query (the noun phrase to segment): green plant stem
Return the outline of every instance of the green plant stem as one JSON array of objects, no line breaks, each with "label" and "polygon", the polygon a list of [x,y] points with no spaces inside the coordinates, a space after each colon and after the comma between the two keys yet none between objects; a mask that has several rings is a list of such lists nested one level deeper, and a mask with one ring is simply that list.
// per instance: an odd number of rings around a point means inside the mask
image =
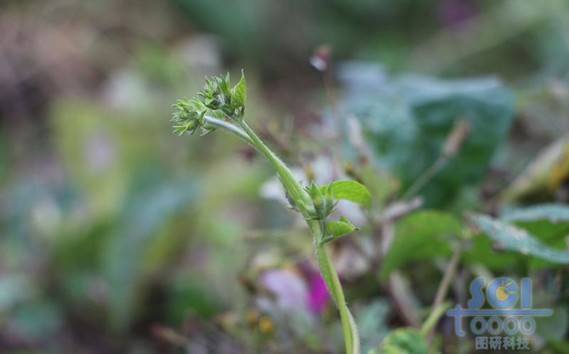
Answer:
[{"label": "green plant stem", "polygon": [[340,316],[346,351],[349,354],[360,354],[360,348],[359,337],[357,327],[347,305],[339,277],[334,267],[326,244],[319,242],[323,236],[321,227],[318,222],[312,221],[308,223],[314,236],[315,251],[321,273],[327,285],[329,291],[338,309]]},{"label": "green plant stem", "polygon": [[315,220],[310,216],[314,208],[311,198],[306,191],[300,184],[286,165],[256,134],[243,120],[239,124],[241,128],[250,138],[250,144],[265,156],[273,165],[277,171],[281,181],[289,197],[294,203],[304,217],[311,231],[315,247],[315,251],[321,273],[324,279],[328,289],[339,311],[342,327],[346,351],[346,354],[360,354],[360,348],[358,332],[355,322],[347,306],[339,277],[334,267],[328,250],[326,244],[321,242],[325,236],[325,226],[321,221]]},{"label": "green plant stem", "polygon": [[301,212],[305,219],[309,217],[312,207],[312,200],[308,194],[296,179],[292,172],[280,158],[267,146],[247,124],[244,120],[239,123],[244,132],[251,138],[251,144],[269,160],[273,164],[288,195],[290,201],[296,203],[293,206],[297,208]]},{"label": "green plant stem", "polygon": [[421,328],[420,333],[426,338],[432,331],[439,320],[444,314],[449,307],[450,309],[450,303],[443,303],[434,308],[433,308],[429,316],[424,323]]},{"label": "green plant stem", "polygon": [[242,129],[238,127],[231,123],[226,122],[226,121],[209,116],[205,116],[205,120],[207,125],[218,128],[222,128],[226,129],[240,138],[253,146],[253,142],[247,133]]}]

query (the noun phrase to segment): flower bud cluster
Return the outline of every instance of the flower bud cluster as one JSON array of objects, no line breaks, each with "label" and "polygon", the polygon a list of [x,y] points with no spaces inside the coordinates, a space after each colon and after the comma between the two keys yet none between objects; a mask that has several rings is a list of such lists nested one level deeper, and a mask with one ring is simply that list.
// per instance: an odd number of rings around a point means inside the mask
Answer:
[{"label": "flower bud cluster", "polygon": [[205,87],[192,99],[180,100],[175,104],[175,110],[172,117],[173,129],[176,134],[181,135],[187,132],[192,134],[199,130],[202,134],[206,134],[215,129],[208,125],[206,117],[209,116],[219,119],[233,121],[242,120],[244,115],[247,92],[246,82],[243,73],[241,78],[235,86],[231,87],[229,74],[224,77],[213,77],[207,80]]}]

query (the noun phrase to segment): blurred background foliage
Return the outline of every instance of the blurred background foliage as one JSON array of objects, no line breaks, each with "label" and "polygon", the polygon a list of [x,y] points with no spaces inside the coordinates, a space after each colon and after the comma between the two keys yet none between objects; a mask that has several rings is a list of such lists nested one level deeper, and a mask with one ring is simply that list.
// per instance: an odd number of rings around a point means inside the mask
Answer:
[{"label": "blurred background foliage", "polygon": [[[245,70],[250,85],[248,119],[303,177],[325,182],[344,176],[360,180],[373,192],[374,208],[366,215],[352,205],[339,206],[361,229],[358,234],[334,244],[334,257],[361,329],[364,347],[375,350],[392,329],[419,326],[428,312],[447,264],[460,244],[462,259],[449,291],[449,300],[465,304],[469,280],[476,275],[533,277],[535,303],[555,309],[555,316],[541,324],[531,345],[542,353],[566,353],[569,297],[567,264],[569,177],[569,2],[562,0],[538,1],[442,0],[319,0],[315,1],[207,0],[134,1],[8,0],[0,3],[0,353],[337,353],[341,347],[339,325],[312,262],[311,241],[292,212],[287,210],[268,166],[248,148],[220,132],[207,139],[174,137],[168,121],[174,99],[193,95],[207,75]],[[506,232],[488,232],[482,220],[479,234],[464,237],[466,211],[485,212],[527,230],[533,238],[520,245]],[[472,342],[453,337],[450,319],[440,321],[433,344],[444,353],[472,353]],[[544,202],[556,204],[552,208],[518,209]],[[415,332],[394,332],[404,338]]]}]

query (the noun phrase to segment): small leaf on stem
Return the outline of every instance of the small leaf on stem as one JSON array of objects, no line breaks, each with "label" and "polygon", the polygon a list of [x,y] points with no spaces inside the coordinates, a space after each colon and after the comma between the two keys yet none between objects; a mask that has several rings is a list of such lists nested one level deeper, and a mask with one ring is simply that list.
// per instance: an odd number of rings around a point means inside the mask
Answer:
[{"label": "small leaf on stem", "polygon": [[341,217],[340,220],[327,223],[326,232],[327,230],[328,235],[327,235],[329,239],[325,241],[330,241],[334,240],[358,230],[358,228],[350,221],[346,217]]},{"label": "small leaf on stem", "polygon": [[356,181],[337,181],[330,184],[329,187],[332,194],[335,199],[345,200],[353,202],[367,208],[371,206],[371,195],[368,189],[362,184]]}]

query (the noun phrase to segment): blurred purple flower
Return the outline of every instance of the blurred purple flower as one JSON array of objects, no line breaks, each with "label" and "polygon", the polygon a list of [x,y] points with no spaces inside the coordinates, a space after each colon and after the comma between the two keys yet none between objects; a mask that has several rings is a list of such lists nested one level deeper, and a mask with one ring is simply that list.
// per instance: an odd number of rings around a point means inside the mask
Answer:
[{"label": "blurred purple flower", "polygon": [[323,278],[320,274],[316,272],[312,272],[308,278],[309,285],[308,302],[309,309],[313,314],[320,315],[324,312],[330,301],[330,295],[327,289],[325,282]]},{"label": "blurred purple flower", "polygon": [[276,269],[265,271],[261,277],[261,283],[274,297],[274,304],[281,310],[288,311],[309,313],[313,315],[321,315],[326,309],[331,299],[324,280],[320,274],[310,265],[305,264],[300,267],[299,272],[289,269]]}]

